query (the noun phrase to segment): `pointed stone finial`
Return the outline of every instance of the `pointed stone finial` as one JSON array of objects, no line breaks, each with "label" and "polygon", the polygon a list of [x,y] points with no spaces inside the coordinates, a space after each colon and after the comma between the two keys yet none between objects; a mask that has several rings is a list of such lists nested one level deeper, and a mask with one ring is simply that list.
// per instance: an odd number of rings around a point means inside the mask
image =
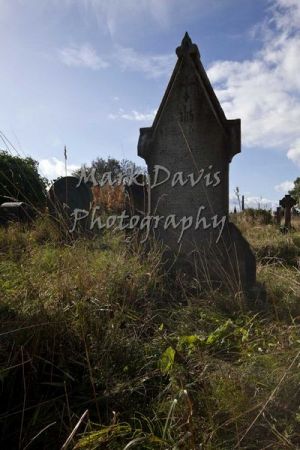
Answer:
[{"label": "pointed stone finial", "polygon": [[191,46],[192,45],[192,41],[188,33],[189,32],[186,32],[182,40],[181,46],[187,48]]},{"label": "pointed stone finial", "polygon": [[179,57],[190,54],[191,55],[195,55],[199,57],[200,59],[200,54],[197,45],[192,43],[192,41],[188,33],[186,32],[179,47],[177,47],[176,52],[177,56]]}]

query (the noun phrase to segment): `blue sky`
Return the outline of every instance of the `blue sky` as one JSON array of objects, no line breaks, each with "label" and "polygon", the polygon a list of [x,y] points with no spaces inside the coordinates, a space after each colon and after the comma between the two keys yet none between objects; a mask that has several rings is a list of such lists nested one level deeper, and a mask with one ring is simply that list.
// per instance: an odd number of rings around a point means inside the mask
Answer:
[{"label": "blue sky", "polygon": [[[140,127],[151,125],[176,61],[175,50],[187,30],[200,50],[202,61],[228,118],[242,118],[242,152],[232,161],[230,174],[231,196],[236,185],[245,195],[249,206],[276,204],[299,174],[300,160],[300,0],[190,0],[186,2],[179,0],[0,0],[0,48],[1,60],[0,83],[0,129],[21,154],[31,155],[40,162],[40,171],[49,177],[64,175],[63,148],[67,144],[69,171],[97,157],[113,156],[118,159],[127,158],[143,164],[136,151]],[[5,148],[5,144],[0,141],[0,148]]]}]

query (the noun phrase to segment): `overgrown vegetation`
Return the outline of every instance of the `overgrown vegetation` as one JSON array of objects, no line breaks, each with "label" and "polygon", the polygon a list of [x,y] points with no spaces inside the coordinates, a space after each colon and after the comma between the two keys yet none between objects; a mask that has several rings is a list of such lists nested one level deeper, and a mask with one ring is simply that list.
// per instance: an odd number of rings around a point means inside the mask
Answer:
[{"label": "overgrown vegetation", "polygon": [[1,316],[0,348],[1,368],[0,436],[2,448],[17,449],[183,449],[296,449],[300,439],[300,310],[299,231],[284,236],[272,225],[262,225],[239,216],[237,220],[255,250],[258,260],[258,278],[266,287],[267,301],[263,309],[239,308],[240,303],[230,294],[203,291],[200,285],[164,274],[160,257],[160,249],[155,247],[146,253],[120,234],[104,234],[96,238],[65,242],[53,223],[46,218],[39,219],[31,229],[15,226],[0,230]]},{"label": "overgrown vegetation", "polygon": [[300,204],[300,177],[297,177],[295,181],[294,182],[294,186],[289,192],[292,196],[293,197],[294,197],[297,202],[297,205],[299,208]]},{"label": "overgrown vegetation", "polygon": [[269,210],[261,209],[248,208],[238,214],[237,219],[239,223],[239,224],[245,222],[247,227],[248,226],[252,223],[252,224],[259,225],[263,224],[268,225],[272,223],[272,215],[270,211]]},{"label": "overgrown vegetation", "polygon": [[28,204],[35,208],[40,208],[45,206],[46,202],[46,179],[41,177],[38,172],[38,162],[30,157],[23,158],[19,156],[12,155],[5,151],[0,151],[0,204],[9,201],[20,201]]}]

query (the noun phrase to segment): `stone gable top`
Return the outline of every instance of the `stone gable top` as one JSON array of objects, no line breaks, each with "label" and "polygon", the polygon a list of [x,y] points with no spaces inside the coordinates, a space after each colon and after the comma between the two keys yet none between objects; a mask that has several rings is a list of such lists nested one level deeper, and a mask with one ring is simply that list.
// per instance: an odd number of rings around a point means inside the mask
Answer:
[{"label": "stone gable top", "polygon": [[204,92],[211,109],[220,126],[220,129],[226,136],[228,144],[228,163],[232,160],[233,156],[241,151],[241,123],[240,119],[228,120],[225,115],[223,110],[209,80],[200,58],[200,53],[196,44],[193,43],[187,32],[186,32],[180,46],[176,50],[178,59],[164,95],[151,127],[140,128],[140,136],[138,144],[138,155],[147,160],[148,151],[151,151],[151,144],[155,136],[156,131],[160,122],[161,115],[164,110],[182,65],[187,63],[189,57],[192,61],[200,89]]}]

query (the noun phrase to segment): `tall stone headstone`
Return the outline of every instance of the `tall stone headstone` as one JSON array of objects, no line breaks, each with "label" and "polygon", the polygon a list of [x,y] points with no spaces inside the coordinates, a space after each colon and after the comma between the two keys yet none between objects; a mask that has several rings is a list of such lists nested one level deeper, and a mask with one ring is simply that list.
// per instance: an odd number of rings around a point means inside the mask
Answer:
[{"label": "tall stone headstone", "polygon": [[175,215],[177,220],[191,217],[194,223],[181,235],[182,227],[176,227],[159,225],[155,231],[157,237],[164,243],[176,260],[213,281],[224,280],[236,282],[246,291],[255,284],[256,268],[255,259],[247,242],[236,227],[228,221],[229,207],[229,165],[233,157],[241,151],[241,126],[240,119],[230,120],[226,118],[201,62],[198,48],[186,33],[181,44],[176,50],[178,59],[172,75],[152,126],[140,129],[138,153],[147,163],[150,180],[151,214],[166,217]]}]

